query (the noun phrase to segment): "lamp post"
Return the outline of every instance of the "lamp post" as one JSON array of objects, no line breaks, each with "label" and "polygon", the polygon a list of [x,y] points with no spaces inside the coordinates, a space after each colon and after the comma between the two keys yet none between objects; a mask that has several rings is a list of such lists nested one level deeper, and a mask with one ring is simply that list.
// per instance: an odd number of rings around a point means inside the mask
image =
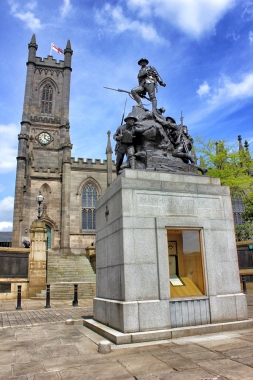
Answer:
[{"label": "lamp post", "polygon": [[40,191],[39,190],[39,195],[37,196],[38,210],[38,219],[37,217],[38,221],[41,219],[40,213],[41,215],[41,206],[40,208],[42,201],[43,203],[44,198]]}]

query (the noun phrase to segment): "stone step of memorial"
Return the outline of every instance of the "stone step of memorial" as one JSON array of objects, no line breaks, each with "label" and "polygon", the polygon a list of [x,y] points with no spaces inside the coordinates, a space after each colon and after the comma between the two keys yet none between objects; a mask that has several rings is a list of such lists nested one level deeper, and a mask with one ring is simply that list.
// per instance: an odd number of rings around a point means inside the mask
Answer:
[{"label": "stone step of memorial", "polygon": [[[51,283],[50,286],[50,299],[55,300],[73,300],[74,298],[74,284],[78,284],[78,299],[91,299],[95,297],[96,293],[96,283],[94,282],[75,282],[71,283],[69,282],[67,283]],[[46,297],[46,290],[42,290],[41,292],[36,294],[36,295],[37,296],[32,298],[41,299],[45,299]]]},{"label": "stone step of memorial", "polygon": [[48,259],[47,274],[47,283],[74,282],[96,282],[96,275],[90,263],[89,259],[84,255],[56,255],[58,256],[49,255]]}]

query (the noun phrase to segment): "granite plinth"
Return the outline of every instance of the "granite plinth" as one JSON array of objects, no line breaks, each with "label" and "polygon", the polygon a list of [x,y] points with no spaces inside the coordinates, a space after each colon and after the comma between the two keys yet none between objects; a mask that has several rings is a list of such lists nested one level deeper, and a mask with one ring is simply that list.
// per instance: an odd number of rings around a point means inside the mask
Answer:
[{"label": "granite plinth", "polygon": [[[125,334],[138,333],[182,327],[246,320],[247,316],[246,298],[241,292],[239,276],[232,209],[229,188],[220,185],[220,179],[199,175],[177,174],[126,169],[112,184],[98,201],[97,210],[96,262],[97,272],[97,293],[94,302],[94,320]],[[171,299],[169,281],[167,235],[167,228],[198,229],[202,231],[203,259],[203,267],[205,287],[205,299],[200,302],[185,301],[183,307],[179,300],[172,308],[170,304]]]}]

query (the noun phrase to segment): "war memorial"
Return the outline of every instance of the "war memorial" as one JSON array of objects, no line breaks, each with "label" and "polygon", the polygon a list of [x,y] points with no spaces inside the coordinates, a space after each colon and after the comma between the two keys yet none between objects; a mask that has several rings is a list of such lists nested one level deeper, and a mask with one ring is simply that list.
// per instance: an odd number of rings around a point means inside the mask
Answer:
[{"label": "war memorial", "polygon": [[[83,324],[117,344],[167,339],[179,334],[195,334],[235,328],[246,324],[248,318],[246,296],[241,291],[230,192],[228,187],[221,185],[219,179],[208,176],[208,172],[197,164],[193,149],[193,140],[182,116],[179,123],[157,102],[156,93],[158,86],[166,86],[156,69],[144,57],[139,60],[138,86],[127,92],[135,102],[130,113],[123,118],[120,126],[115,126],[113,137],[115,141],[116,165],[112,160],[112,151],[109,130],[108,135],[105,162],[71,158],[72,145],[70,138],[69,109],[72,48],[69,40],[64,51],[64,60],[57,62],[51,55],[44,59],[35,55],[38,47],[34,34],[28,47],[27,77],[18,153],[15,196],[13,246],[7,270],[1,280],[9,288],[0,294],[1,299],[9,299],[16,295],[17,287],[22,285],[22,297],[41,299],[41,292],[45,292],[46,282],[56,286],[64,284],[63,294],[67,287],[77,283],[91,286],[92,299],[95,288],[94,277],[96,276],[96,296],[93,302],[93,318],[85,319]],[[85,262],[92,271],[85,249],[96,251],[96,274],[92,273],[92,280],[87,281],[87,276],[80,272]],[[14,257],[23,258],[22,271],[18,270],[10,277],[10,272],[15,266],[9,264]],[[44,200],[40,217],[35,221],[36,200],[40,192]],[[30,231],[31,249],[21,251],[23,236]],[[142,99],[146,99],[151,106],[144,105]],[[68,269],[73,263],[73,272]]]},{"label": "war memorial", "polygon": [[[228,187],[220,185],[220,179],[209,177],[204,169],[196,165],[195,158],[191,153],[193,141],[181,116],[181,123],[177,124],[172,116],[164,116],[165,110],[157,107],[156,90],[157,85],[166,86],[155,68],[151,66],[146,58],[141,58],[138,63],[141,67],[138,76],[139,86],[133,89],[130,94],[137,103],[129,114],[124,118],[125,124],[118,127],[113,137],[116,141],[116,167],[117,177],[98,200],[96,212],[97,217],[96,240],[96,273],[97,289],[93,304],[94,311],[93,318],[84,320],[85,325],[117,344],[129,343],[171,338],[173,331],[191,326],[196,328],[247,320],[246,295],[241,293],[230,192]],[[143,96],[150,100],[153,110],[146,109],[142,102]]]}]

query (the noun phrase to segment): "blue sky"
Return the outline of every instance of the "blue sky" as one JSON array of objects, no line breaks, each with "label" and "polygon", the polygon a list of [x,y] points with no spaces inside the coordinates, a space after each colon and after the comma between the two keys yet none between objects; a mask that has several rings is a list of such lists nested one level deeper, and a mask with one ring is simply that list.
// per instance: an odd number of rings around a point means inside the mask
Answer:
[{"label": "blue sky", "polygon": [[[252,153],[253,130],[253,0],[68,0],[1,0],[0,5],[1,16],[0,31],[1,40],[0,77],[0,129],[1,133],[0,146],[0,231],[12,230],[13,201],[15,184],[17,145],[23,106],[28,51],[27,46],[35,32],[38,46],[37,55],[43,58],[50,54],[51,42],[63,49],[70,38],[73,51],[71,88],[70,116],[72,151],[72,157],[97,158],[104,159],[108,130],[114,132],[120,123],[126,98],[125,94],[104,90],[104,86],[129,90],[137,85],[138,60],[145,56],[158,71],[167,87],[160,87],[157,96],[159,107],[163,106],[166,110],[166,114],[174,117],[179,123],[180,112],[183,111],[184,121],[193,137],[199,135],[216,140],[226,139],[232,144],[237,142],[237,137],[240,133],[243,139],[250,142],[250,149]],[[126,108],[126,113],[131,111],[134,101],[128,97]],[[63,56],[53,51],[54,58],[61,60]]]}]

